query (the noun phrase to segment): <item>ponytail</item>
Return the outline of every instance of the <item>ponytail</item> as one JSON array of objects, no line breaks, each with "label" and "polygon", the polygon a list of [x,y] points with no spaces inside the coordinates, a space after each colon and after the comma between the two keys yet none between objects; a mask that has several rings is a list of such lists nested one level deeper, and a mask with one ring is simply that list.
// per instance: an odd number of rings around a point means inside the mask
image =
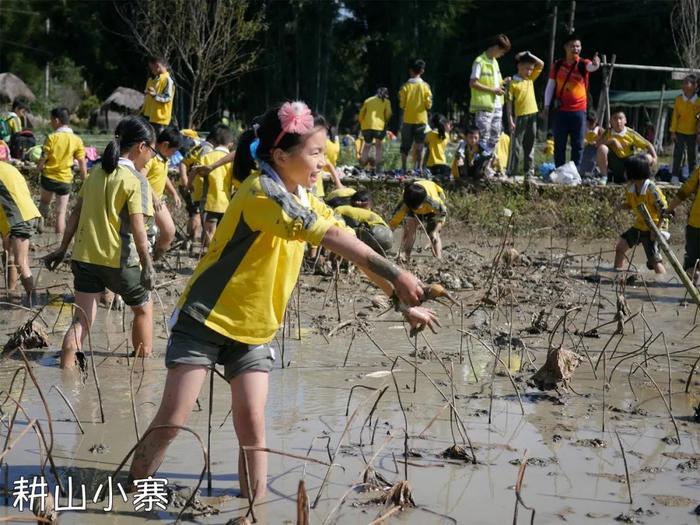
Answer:
[{"label": "ponytail", "polygon": [[434,114],[431,120],[431,127],[436,130],[440,139],[444,140],[446,136],[446,128],[447,120],[445,116],[440,114]]},{"label": "ponytail", "polygon": [[256,149],[252,147],[256,137],[255,129],[248,129],[239,136],[238,143],[235,153],[233,163],[233,177],[238,181],[243,182],[257,166],[253,153]]},{"label": "ponytail", "polygon": [[109,174],[115,171],[118,165],[120,155],[135,145],[144,142],[151,144],[155,141],[155,133],[151,124],[141,117],[130,116],[121,120],[116,127],[114,138],[109,142],[102,155],[101,164],[104,171]]}]

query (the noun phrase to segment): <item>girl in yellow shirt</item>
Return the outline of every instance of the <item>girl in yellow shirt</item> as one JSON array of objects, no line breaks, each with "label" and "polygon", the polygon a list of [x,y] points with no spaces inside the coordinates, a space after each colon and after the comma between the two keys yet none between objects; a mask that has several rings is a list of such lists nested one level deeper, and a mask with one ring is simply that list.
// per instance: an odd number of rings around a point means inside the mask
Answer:
[{"label": "girl in yellow shirt", "polygon": [[446,149],[449,142],[449,133],[451,130],[451,124],[446,117],[440,114],[435,114],[431,120],[431,131],[427,133],[425,139],[427,154],[426,166],[430,171],[433,176],[443,181],[448,181],[450,176],[450,168],[447,162]]},{"label": "girl in yellow shirt", "polygon": [[[326,123],[315,118],[304,102],[287,103],[267,111],[256,132],[247,131],[240,138],[234,163],[234,175],[242,183],[229,205],[207,253],[198,265],[179,302],[166,352],[167,377],[161,404],[148,433],[135,452],[130,474],[131,479],[144,479],[157,470],[178,430],[174,427],[157,428],[161,425],[184,425],[195,403],[208,372],[217,362],[223,364],[225,377],[231,386],[234,427],[238,440],[235,447],[265,447],[265,408],[268,390],[268,374],[275,359],[270,344],[280,324],[289,298],[297,282],[306,242],[321,245],[356,264],[388,295],[396,294],[407,321],[415,327],[431,326],[436,320],[434,313],[418,306],[422,297],[422,285],[413,275],[400,269],[353,236],[326,205],[307,190],[325,164]],[[254,494],[259,501],[266,496],[267,454],[251,450],[245,463],[239,455],[239,479],[243,498]],[[260,172],[251,171],[254,156]],[[248,476],[253,486],[246,485]]]},{"label": "girl in yellow shirt", "polygon": [[158,235],[154,248],[154,260],[160,259],[170,247],[176,233],[176,229],[171,215],[163,197],[166,190],[173,200],[175,206],[178,210],[181,205],[181,200],[175,187],[168,177],[168,164],[170,157],[181,147],[182,137],[179,131],[173,127],[167,127],[157,136],[155,149],[156,155],[144,166],[143,173],[147,179],[152,193],[152,198],[155,216],[155,223],[158,229]]},{"label": "girl in yellow shirt", "polygon": [[153,215],[148,182],[140,171],[154,155],[154,131],[150,124],[142,117],[125,117],[117,126],[114,138],[103,151],[101,168],[94,168],[83,184],[75,206],[68,220],[60,247],[43,259],[47,267],[53,271],[63,260],[75,234],[71,266],[74,277],[75,303],[78,307],[63,340],[60,362],[61,368],[73,368],[81,356],[82,341],[88,333],[96,315],[98,302],[107,287],[120,296],[133,310],[132,340],[135,356],[150,355],[152,348],[153,327],[151,291],[154,287],[155,273],[149,252],[144,219]]},{"label": "girl in yellow shirt", "polygon": [[382,150],[382,144],[386,134],[386,129],[388,122],[392,115],[392,112],[388,88],[384,87],[380,87],[377,91],[376,95],[365,100],[361,108],[359,116],[359,121],[364,141],[360,159],[360,166],[364,167],[371,163],[370,153],[373,145],[375,150],[374,160],[373,164],[377,172],[381,172]]}]

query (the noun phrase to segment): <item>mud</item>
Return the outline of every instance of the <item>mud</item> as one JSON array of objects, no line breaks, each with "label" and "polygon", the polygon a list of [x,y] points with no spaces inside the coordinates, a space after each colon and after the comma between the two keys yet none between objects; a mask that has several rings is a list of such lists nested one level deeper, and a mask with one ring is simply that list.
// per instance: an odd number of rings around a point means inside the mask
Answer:
[{"label": "mud", "polygon": [[[611,243],[579,244],[570,239],[520,238],[502,245],[502,238],[478,239],[447,228],[444,262],[432,260],[423,236],[410,268],[428,282],[441,282],[462,305],[434,304],[444,325],[437,335],[426,333],[411,339],[397,314],[376,298],[377,292],[356,272],[340,274],[337,297],[332,276],[303,275],[300,298],[291,298],[286,327],[276,335],[277,363],[270,377],[267,423],[268,448],[325,462],[339,448],[318,504],[310,510],[310,523],[351,523],[368,523],[391,510],[387,523],[512,523],[516,498],[515,489],[520,465],[527,458],[519,497],[536,512],[535,523],[700,523],[700,425],[693,419],[700,395],[700,375],[694,375],[685,393],[689,373],[700,352],[696,313],[677,280],[670,275],[660,279],[645,270],[642,252],[635,254],[636,281],[622,289],[613,282]],[[35,320],[47,334],[50,347],[26,352],[53,419],[53,459],[64,485],[70,476],[75,491],[84,483],[89,502],[85,511],[58,511],[58,522],[85,524],[172,522],[189,499],[202,471],[202,455],[194,439],[183,432],[171,446],[157,477],[167,479],[172,501],[167,511],[137,511],[115,491],[113,511],[103,512],[106,501],[93,503],[91,498],[136,442],[136,425],[142,436],[157,408],[165,375],[163,357],[167,336],[165,323],[196,261],[179,252],[168,257],[161,271],[155,310],[155,358],[133,361],[128,339],[131,313],[100,308],[85,355],[96,364],[105,418],[103,424],[91,362],[85,374],[58,370],[57,351],[71,314],[71,279],[66,265],[55,275],[36,268],[44,308]],[[223,524],[246,514],[248,502],[238,497],[237,444],[229,415],[230,392],[223,380],[215,378],[213,398],[210,493],[206,476],[193,505],[185,511],[184,520]],[[309,501],[314,502],[328,467],[286,456],[269,454],[269,497],[254,508],[258,523],[296,523],[298,481],[304,479]],[[5,456],[0,473],[0,485],[8,488],[0,516],[32,516],[12,508],[12,487],[19,478],[39,475],[43,451],[31,429]],[[558,383],[542,391],[527,383],[547,360],[548,350],[563,347],[583,357],[564,389]],[[0,363],[1,438],[4,443],[15,406],[6,398],[14,373],[25,366],[18,353],[5,352]],[[28,377],[20,403],[48,434],[47,415],[36,387]],[[0,304],[0,332],[6,340],[36,314]],[[206,384],[188,424],[206,444],[209,396]],[[27,426],[27,418],[19,412],[12,433],[13,441]],[[64,392],[86,432],[82,435],[68,406],[52,386]],[[33,257],[40,257],[54,238],[44,235]],[[19,399],[23,373],[19,372],[10,392]],[[629,312],[620,319],[618,297],[623,294]],[[530,513],[521,506],[518,523],[529,523]],[[628,478],[616,434],[620,437],[629,471]],[[45,471],[50,487],[56,485],[48,464]],[[344,438],[339,442],[347,423],[359,406]]]}]

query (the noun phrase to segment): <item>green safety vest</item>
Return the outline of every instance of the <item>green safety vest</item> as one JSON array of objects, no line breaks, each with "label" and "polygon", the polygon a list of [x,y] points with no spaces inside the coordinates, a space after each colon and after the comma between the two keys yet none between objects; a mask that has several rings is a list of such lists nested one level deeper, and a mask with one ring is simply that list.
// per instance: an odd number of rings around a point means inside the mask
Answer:
[{"label": "green safety vest", "polygon": [[[484,52],[474,62],[481,64],[481,73],[478,81],[482,84],[491,87],[495,87],[501,84],[502,79],[497,59],[490,60]],[[497,99],[503,107],[503,97],[477,89],[471,87],[471,94],[469,112],[484,111],[491,111],[494,109]],[[496,81],[496,75],[498,78],[498,85]]]}]

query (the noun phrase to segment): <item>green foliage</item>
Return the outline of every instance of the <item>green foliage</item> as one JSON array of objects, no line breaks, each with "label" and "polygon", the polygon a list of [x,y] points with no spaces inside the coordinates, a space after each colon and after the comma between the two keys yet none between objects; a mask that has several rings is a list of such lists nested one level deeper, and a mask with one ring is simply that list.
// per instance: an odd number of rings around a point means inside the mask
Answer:
[{"label": "green foliage", "polygon": [[96,95],[91,95],[82,100],[76,111],[77,115],[80,119],[89,119],[92,112],[100,107],[100,101]]}]

